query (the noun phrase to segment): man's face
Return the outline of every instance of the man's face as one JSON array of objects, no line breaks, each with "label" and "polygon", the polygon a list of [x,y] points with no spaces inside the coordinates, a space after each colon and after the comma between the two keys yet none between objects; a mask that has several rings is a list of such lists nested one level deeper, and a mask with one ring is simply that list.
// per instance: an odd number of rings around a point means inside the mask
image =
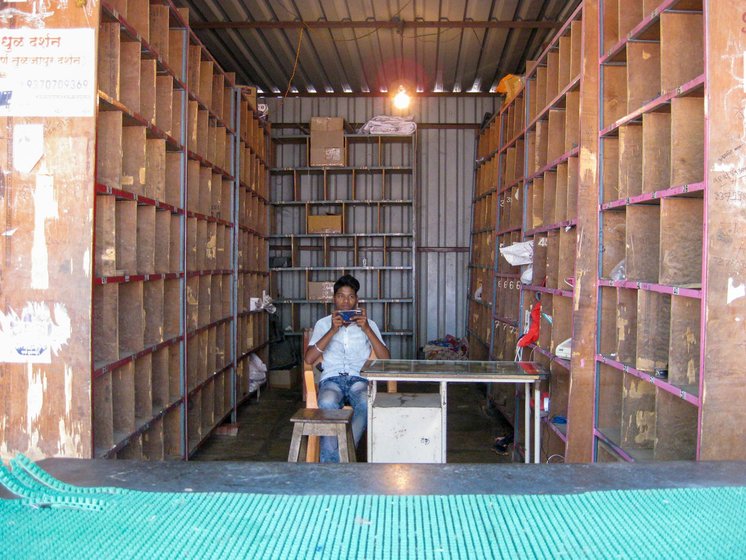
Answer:
[{"label": "man's face", "polygon": [[334,302],[336,310],[349,310],[357,308],[358,299],[357,295],[353,289],[347,286],[342,286],[334,295]]}]

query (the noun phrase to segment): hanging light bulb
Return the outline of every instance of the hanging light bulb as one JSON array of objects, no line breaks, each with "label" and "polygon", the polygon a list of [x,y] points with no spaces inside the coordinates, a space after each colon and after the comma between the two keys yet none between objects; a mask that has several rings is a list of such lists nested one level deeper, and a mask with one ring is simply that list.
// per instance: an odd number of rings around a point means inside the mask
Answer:
[{"label": "hanging light bulb", "polygon": [[400,85],[397,92],[394,97],[393,102],[395,108],[401,110],[405,110],[409,107],[411,99],[409,94],[408,94],[404,85]]}]

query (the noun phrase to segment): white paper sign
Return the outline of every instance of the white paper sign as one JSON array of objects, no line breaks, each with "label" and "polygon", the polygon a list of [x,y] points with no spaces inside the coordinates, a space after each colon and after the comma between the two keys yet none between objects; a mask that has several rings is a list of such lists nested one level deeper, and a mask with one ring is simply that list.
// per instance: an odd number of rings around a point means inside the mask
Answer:
[{"label": "white paper sign", "polygon": [[15,169],[22,173],[30,173],[34,167],[42,157],[44,148],[44,128],[43,124],[19,124],[14,126],[13,131],[13,164]]},{"label": "white paper sign", "polygon": [[58,353],[62,346],[66,344],[71,335],[71,323],[65,307],[60,304],[54,304],[54,314],[44,302],[29,302],[23,309],[19,316],[12,308],[6,313],[0,312],[0,363],[51,363],[52,353]]},{"label": "white paper sign", "polygon": [[39,117],[89,117],[94,115],[95,103],[95,35],[93,29],[38,29],[0,29],[0,116]]}]

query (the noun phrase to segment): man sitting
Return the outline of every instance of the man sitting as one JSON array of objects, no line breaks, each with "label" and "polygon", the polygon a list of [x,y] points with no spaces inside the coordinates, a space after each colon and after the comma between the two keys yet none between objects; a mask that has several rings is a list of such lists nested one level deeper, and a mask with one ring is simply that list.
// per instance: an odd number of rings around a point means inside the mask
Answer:
[{"label": "man sitting", "polygon": [[[305,362],[312,363],[323,358],[323,372],[318,389],[318,406],[322,409],[341,409],[346,403],[353,407],[352,429],[356,447],[367,424],[367,380],[359,376],[361,369],[373,350],[378,358],[387,360],[390,356],[388,348],[382,341],[381,335],[376,323],[368,318],[365,309],[358,308],[358,292],[361,284],[352,275],[343,275],[334,284],[334,300],[335,312],[317,321],[304,356]],[[337,439],[333,437],[320,437],[320,462],[339,462]]]}]

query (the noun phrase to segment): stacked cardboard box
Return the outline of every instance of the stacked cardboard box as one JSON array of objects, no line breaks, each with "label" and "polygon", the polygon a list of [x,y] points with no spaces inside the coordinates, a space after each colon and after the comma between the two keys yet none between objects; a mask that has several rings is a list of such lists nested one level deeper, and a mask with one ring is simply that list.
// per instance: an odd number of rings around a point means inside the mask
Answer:
[{"label": "stacked cardboard box", "polygon": [[310,166],[345,166],[346,162],[345,154],[344,133],[344,119],[340,117],[312,117],[310,125]]}]

